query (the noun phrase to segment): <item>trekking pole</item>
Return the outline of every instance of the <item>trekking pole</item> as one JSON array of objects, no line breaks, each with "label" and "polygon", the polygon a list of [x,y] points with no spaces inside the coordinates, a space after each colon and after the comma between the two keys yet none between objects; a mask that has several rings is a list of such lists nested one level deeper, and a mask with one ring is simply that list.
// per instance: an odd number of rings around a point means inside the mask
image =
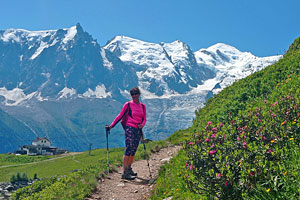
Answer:
[{"label": "trekking pole", "polygon": [[110,133],[110,128],[107,124],[105,127],[106,131],[106,135],[107,149],[107,177],[109,174],[109,153],[108,140],[108,136]]},{"label": "trekking pole", "polygon": [[151,170],[150,171],[149,157],[147,155],[145,141],[144,134],[142,130],[142,129],[139,128],[139,130],[142,135],[141,138],[142,136],[142,141],[144,148],[144,156],[146,157],[148,168],[149,168],[150,180],[153,180]]}]

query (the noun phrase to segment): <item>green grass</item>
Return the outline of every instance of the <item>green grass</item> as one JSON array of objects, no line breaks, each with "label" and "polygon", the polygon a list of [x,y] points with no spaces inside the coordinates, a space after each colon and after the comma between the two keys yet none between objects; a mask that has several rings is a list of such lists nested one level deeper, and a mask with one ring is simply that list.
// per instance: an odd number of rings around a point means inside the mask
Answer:
[{"label": "green grass", "polygon": [[[82,154],[78,154],[73,156],[69,156],[58,158],[54,160],[49,160],[43,161],[39,163],[29,163],[26,165],[16,166],[5,168],[0,168],[0,175],[1,173],[0,181],[9,181],[10,177],[18,172],[21,173],[27,173],[28,177],[32,177],[36,173],[39,178],[43,178],[58,175],[66,175],[70,174],[74,170],[81,169],[91,165],[99,165],[103,162],[106,163],[106,149],[98,149],[92,151],[91,155],[87,152],[83,152]],[[110,154],[111,160],[115,160],[118,161],[117,157],[121,157],[122,153],[122,148],[115,149],[111,149]]]},{"label": "green grass", "polygon": [[152,192],[152,194],[149,198],[149,199],[156,200],[164,199],[172,196],[174,200],[175,199],[190,199],[188,200],[196,199],[194,200],[206,199],[200,195],[192,193],[189,191],[185,182],[180,175],[185,170],[184,167],[185,161],[186,159],[185,152],[182,150],[178,152],[177,156],[176,156],[170,160],[170,162],[161,167],[159,173],[159,177],[156,181],[156,186]]},{"label": "green grass", "polygon": [[189,139],[191,137],[192,129],[190,128],[188,128],[184,130],[179,130],[175,132],[167,138],[167,142],[168,141],[173,144],[176,145],[181,145],[185,144],[185,141]]},{"label": "green grass", "polygon": [[12,154],[0,154],[0,167],[5,165],[9,165],[20,164],[34,162],[45,160],[56,157],[57,156],[36,156],[18,155],[19,156]]}]

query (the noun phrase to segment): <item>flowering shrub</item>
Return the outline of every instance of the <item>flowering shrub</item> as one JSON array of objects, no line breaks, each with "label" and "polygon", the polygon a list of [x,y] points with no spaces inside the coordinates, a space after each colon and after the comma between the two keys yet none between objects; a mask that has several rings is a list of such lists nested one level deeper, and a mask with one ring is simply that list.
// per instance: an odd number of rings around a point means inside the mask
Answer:
[{"label": "flowering shrub", "polygon": [[240,199],[246,196],[254,194],[258,186],[265,188],[266,192],[271,192],[283,190],[287,187],[288,181],[286,181],[289,167],[287,163],[291,158],[290,151],[299,147],[300,137],[299,131],[300,123],[300,109],[299,100],[291,96],[280,97],[276,102],[264,101],[260,108],[256,108],[251,110],[245,114],[239,113],[238,117],[231,117],[231,113],[229,113],[228,122],[213,124],[210,120],[204,129],[194,134],[191,141],[187,142],[185,148],[188,158],[185,164],[186,170],[182,171],[183,175],[186,179],[189,189],[196,193],[204,193],[216,198],[227,199]]}]

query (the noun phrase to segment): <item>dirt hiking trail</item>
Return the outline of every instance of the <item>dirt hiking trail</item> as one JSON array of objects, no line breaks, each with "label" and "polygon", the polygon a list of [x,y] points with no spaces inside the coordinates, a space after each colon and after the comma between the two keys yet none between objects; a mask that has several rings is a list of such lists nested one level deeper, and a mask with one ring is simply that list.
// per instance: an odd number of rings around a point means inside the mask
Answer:
[{"label": "dirt hiking trail", "polygon": [[[141,160],[137,161],[134,161],[133,166],[132,164],[133,171],[139,173],[136,179],[132,181],[125,180],[121,179],[123,168],[119,167],[117,172],[110,173],[108,178],[103,179],[99,180],[99,184],[93,194],[88,198],[85,199],[88,200],[140,200],[148,198],[155,183],[151,180],[149,184],[150,177],[149,170],[147,163],[147,160]],[[149,159],[150,167],[152,175],[152,178],[156,179],[158,175],[158,171],[161,165],[170,160],[177,153],[181,146],[171,146],[161,149],[157,153],[152,153]]]}]

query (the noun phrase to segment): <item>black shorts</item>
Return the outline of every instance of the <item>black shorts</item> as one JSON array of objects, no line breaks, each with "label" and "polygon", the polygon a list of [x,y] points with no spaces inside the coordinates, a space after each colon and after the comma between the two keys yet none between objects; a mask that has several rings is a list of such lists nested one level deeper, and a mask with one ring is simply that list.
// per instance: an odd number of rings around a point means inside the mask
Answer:
[{"label": "black shorts", "polygon": [[126,126],[125,131],[125,143],[126,147],[125,150],[124,155],[129,156],[134,156],[137,150],[139,143],[139,142],[141,138],[141,132],[136,128],[130,126]]}]

